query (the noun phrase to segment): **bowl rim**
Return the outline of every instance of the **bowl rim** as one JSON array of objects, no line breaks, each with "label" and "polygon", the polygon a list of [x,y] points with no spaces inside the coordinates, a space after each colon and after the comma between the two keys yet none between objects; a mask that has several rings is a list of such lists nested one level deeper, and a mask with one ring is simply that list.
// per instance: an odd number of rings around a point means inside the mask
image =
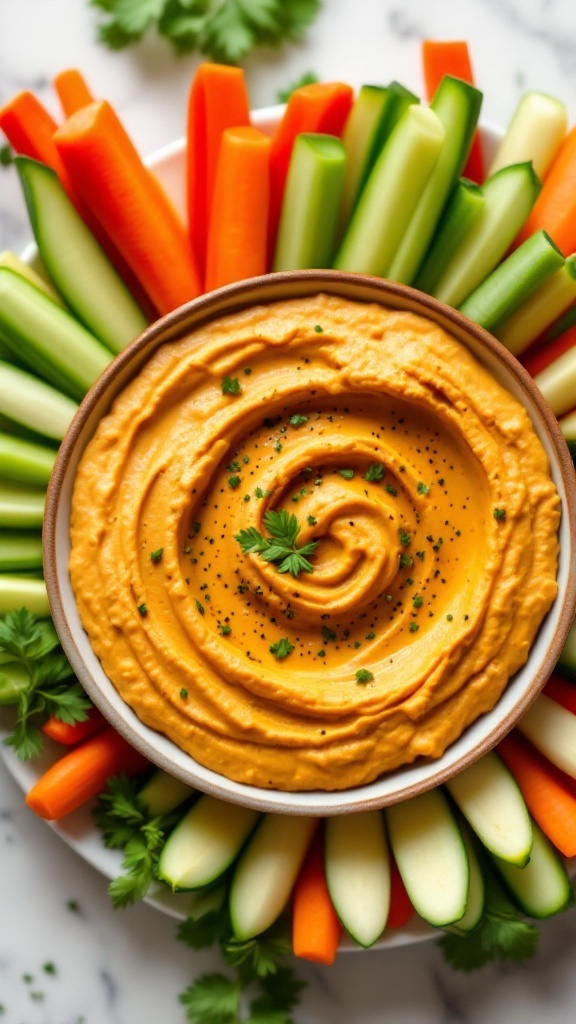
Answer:
[{"label": "bowl rim", "polygon": [[[576,472],[558,421],[533,380],[513,355],[491,334],[458,311],[409,286],[380,278],[332,270],[304,270],[273,273],[232,284],[202,295],[153,323],[109,364],[84,398],[60,446],[47,492],[43,534],[45,577],[51,612],[63,649],[83,686],[111,724],[150,761],[202,791],[229,801],[262,810],[288,814],[326,816],[377,809],[415,796],[441,784],[488,752],[511,730],[539,694],[559,658],[576,610]],[[456,740],[438,760],[425,762],[426,777],[408,780],[414,766],[379,777],[375,782],[343,790],[286,792],[233,783],[226,777],[204,768],[170,741],[178,763],[165,753],[162,735],[142,724],[127,704],[119,710],[96,683],[81,654],[65,605],[72,590],[63,575],[58,556],[58,525],[62,515],[62,487],[74,455],[78,456],[77,445],[99,405],[108,398],[107,406],[163,342],[172,341],[205,323],[253,305],[322,292],[336,294],[358,301],[392,303],[395,308],[419,312],[465,343],[471,338],[515,380],[528,401],[531,419],[548,440],[561,482],[562,516],[570,538],[569,551],[560,549],[558,575],[564,565],[564,583],[544,621],[555,611],[556,627],[538,667],[514,704],[479,741],[448,760],[445,754],[458,745]],[[387,793],[378,783],[392,776],[407,777],[406,785]]]}]

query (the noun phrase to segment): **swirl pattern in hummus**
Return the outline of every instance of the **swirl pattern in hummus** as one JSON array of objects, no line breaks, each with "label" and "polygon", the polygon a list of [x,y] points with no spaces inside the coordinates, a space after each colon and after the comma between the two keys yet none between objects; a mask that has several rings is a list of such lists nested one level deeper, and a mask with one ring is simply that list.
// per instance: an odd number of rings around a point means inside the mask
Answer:
[{"label": "swirl pattern in hummus", "polygon": [[[202,764],[239,782],[287,790],[340,789],[365,783],[418,757],[437,758],[478,715],[494,706],[512,674],[524,663],[539,626],[555,597],[560,504],[543,449],[522,406],[496,383],[460,344],[424,317],[320,295],[256,308],[216,321],[181,340],[163,345],[117,399],[85,451],[77,475],[73,503],[70,572],[83,624],[109,678],[145,723],[165,733]],[[317,540],[310,571],[293,576],[254,552],[245,553],[235,537],[251,527],[268,537],[263,513],[282,509],[298,517],[298,545]]]}]

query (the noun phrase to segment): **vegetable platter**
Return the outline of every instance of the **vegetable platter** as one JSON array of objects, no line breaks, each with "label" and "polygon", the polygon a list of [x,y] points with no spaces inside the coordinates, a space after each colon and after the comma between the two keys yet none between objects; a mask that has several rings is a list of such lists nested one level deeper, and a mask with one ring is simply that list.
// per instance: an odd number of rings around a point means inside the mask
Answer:
[{"label": "vegetable platter", "polygon": [[[37,625],[49,621],[38,550],[43,491],[55,449],[90,382],[152,316],[167,312],[203,291],[246,275],[248,253],[250,274],[299,266],[331,265],[417,284],[490,329],[523,360],[556,413],[569,444],[576,442],[573,412],[576,374],[573,331],[576,288],[572,254],[576,247],[563,199],[566,177],[574,174],[572,137],[562,103],[552,100],[542,122],[536,93],[524,97],[496,155],[476,136],[481,98],[448,47],[435,78],[431,51],[424,49],[430,106],[396,83],[354,91],[344,83],[316,83],[295,90],[275,126],[267,112],[259,128],[252,122],[241,72],[203,64],[192,81],[186,143],[203,159],[188,165],[188,201],[182,196],[182,144],[161,154],[156,163],[176,204],[171,208],[139,163],[111,106],[93,101],[86,82],[74,70],[62,99],[69,120],[57,129],[31,94],[19,96],[0,113],[0,125],[14,150],[41,261],[33,267],[10,254],[0,270],[2,363],[3,479],[10,498],[3,518],[6,540],[0,598],[4,620],[2,635],[2,703],[19,705],[18,723],[8,725],[6,738],[27,767],[8,754],[7,761],[22,786],[30,787],[28,758],[47,745],[58,767],[71,740],[73,753],[107,731],[103,723],[79,743],[73,733],[91,713],[67,673],[56,640]],[[471,969],[496,956],[521,961],[533,953],[538,935],[526,918],[550,917],[573,901],[566,862],[576,853],[575,736],[574,637],[570,637],[557,672],[532,712],[468,782],[461,778],[421,806],[420,823],[443,821],[447,862],[463,893],[452,909],[426,897],[426,867],[411,861],[408,851],[416,820],[403,805],[361,823],[363,843],[350,850],[347,837],[326,821],[324,850],[311,892],[328,891],[332,924],[321,949],[303,949],[302,958],[331,963],[344,930],[366,948],[384,940],[394,869],[405,908],[400,943],[446,927],[444,949],[455,966]],[[223,941],[228,963],[238,969],[229,945],[250,942],[281,922],[316,844],[311,831],[303,838],[276,914],[262,926],[250,922],[238,871],[266,822],[246,823],[222,862],[221,878],[188,879],[166,853],[178,829],[175,807],[193,811],[203,798],[187,793],[173,804],[161,782],[159,804],[147,812],[139,794],[148,783],[148,766],[122,752],[112,756],[96,789],[88,777],[76,804],[50,805],[37,787],[47,778],[42,760],[27,801],[66,838],[69,815],[86,815],[94,798],[99,799],[99,825],[108,844],[120,848],[124,881],[112,886],[113,900],[121,906],[158,890],[158,883],[207,896],[193,922],[232,906],[233,935],[228,917]],[[353,922],[358,902],[339,873],[342,864],[354,864],[361,891],[367,876],[366,849],[388,880],[379,923],[371,908]],[[437,173],[441,145],[428,154],[428,169],[406,182],[405,168],[421,162],[423,129],[436,131],[444,116],[450,143]],[[390,194],[401,210],[389,250],[369,246],[375,217],[390,215]],[[335,155],[341,169],[324,189],[329,202],[298,209]],[[99,169],[116,159],[114,182],[123,181],[123,203],[115,207]],[[117,872],[119,857],[105,862],[78,843],[75,824],[67,838],[107,875]],[[104,300],[113,290],[122,309],[123,330],[105,317]],[[164,819],[150,848],[139,831],[147,815]],[[231,168],[252,183],[245,207],[238,203]],[[181,247],[180,275],[165,274],[165,253]],[[134,826],[118,828],[127,806],[137,815],[138,855],[134,857]],[[519,822],[508,832],[509,848],[498,846],[498,822]],[[186,218],[193,226],[194,253],[190,255],[183,228]],[[489,918],[492,944],[474,944]],[[83,257],[65,262],[62,237]],[[254,187],[261,197],[269,180],[269,206],[254,203]],[[207,221],[209,182],[218,198]],[[477,164],[501,156],[500,169]],[[92,285],[102,285],[101,299],[93,302]],[[233,221],[237,247],[220,243],[231,236]],[[221,120],[217,127],[205,112],[216,110]],[[412,132],[396,131],[403,115]],[[192,935],[190,945],[202,945],[206,936]],[[95,237],[99,236],[112,259],[104,257]],[[124,774],[137,780],[124,792]],[[105,792],[109,775],[122,777]],[[101,138],[117,148],[99,151]],[[93,833],[84,816],[78,830]],[[249,982],[260,976],[257,957]],[[386,128],[385,110],[395,110]]]}]

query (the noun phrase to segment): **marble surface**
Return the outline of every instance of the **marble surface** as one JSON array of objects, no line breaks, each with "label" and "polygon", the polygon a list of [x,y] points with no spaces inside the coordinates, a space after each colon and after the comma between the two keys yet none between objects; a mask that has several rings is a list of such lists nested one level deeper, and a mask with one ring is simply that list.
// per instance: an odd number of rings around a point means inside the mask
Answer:
[{"label": "marble surface", "polygon": [[[202,972],[220,968],[217,955],[191,952],[175,941],[175,921],[144,904],[125,911],[113,911],[106,893],[106,880],[25,807],[20,788],[0,763],[0,1020],[10,1024],[134,1024],[154,1020],[178,1024],[186,1019],[177,995]],[[566,101],[572,121],[576,120],[576,32],[570,0],[375,0],[324,0],[323,11],[304,43],[251,56],[245,67],[253,107],[275,103],[277,91],[309,69],[324,79],[342,78],[355,85],[396,79],[421,91],[420,41],[425,36],[468,39],[478,83],[485,93],[483,120],[505,126],[522,92],[530,87],[555,94]],[[434,941],[385,951],[341,955],[332,969],[298,964],[299,973],[309,983],[296,1016],[297,1024],[539,1024],[572,1024],[576,1017],[576,910],[542,925],[539,953],[527,966],[496,965],[471,975],[457,974],[444,964]],[[74,64],[82,68],[94,92],[112,99],[143,155],[182,134],[186,96],[197,57],[175,58],[165,43],[151,37],[132,50],[110,54],[96,42],[96,11],[84,0],[0,0],[0,104],[22,88],[32,88],[55,114],[59,113],[49,83],[57,71]],[[14,171],[0,169],[0,247],[19,251],[31,237]]]}]

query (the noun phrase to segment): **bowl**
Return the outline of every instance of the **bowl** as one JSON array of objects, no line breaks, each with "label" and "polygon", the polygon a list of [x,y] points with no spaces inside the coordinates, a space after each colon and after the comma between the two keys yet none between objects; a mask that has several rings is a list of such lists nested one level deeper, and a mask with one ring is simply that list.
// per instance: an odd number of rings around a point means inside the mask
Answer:
[{"label": "bowl", "polygon": [[[521,365],[496,339],[456,311],[411,288],[385,280],[327,270],[271,274],[210,292],[157,321],[116,358],[87,394],[61,446],[48,492],[44,525],[45,575],[53,618],[68,660],[90,697],[119,732],[155,764],[204,792],[261,810],[303,815],[331,815],[383,807],[416,795],[442,783],[490,750],[516,723],[541,690],[559,657],[574,615],[576,603],[575,543],[576,485],[572,461],[554,415]],[[337,790],[321,789],[288,791],[230,779],[215,769],[203,766],[164,735],[142,722],[123,699],[107,676],[84,631],[69,574],[71,500],[79,462],[102,417],[109,411],[116,397],[136,378],[155,352],[166,343],[177,343],[191,331],[259,305],[320,295],[386,307],[401,313],[419,314],[461,342],[494,379],[525,407],[548,459],[551,476],[560,497],[562,515],[559,528],[558,593],[543,620],[524,664],[516,671],[493,708],[479,715],[437,758],[420,757],[369,782]]]}]

